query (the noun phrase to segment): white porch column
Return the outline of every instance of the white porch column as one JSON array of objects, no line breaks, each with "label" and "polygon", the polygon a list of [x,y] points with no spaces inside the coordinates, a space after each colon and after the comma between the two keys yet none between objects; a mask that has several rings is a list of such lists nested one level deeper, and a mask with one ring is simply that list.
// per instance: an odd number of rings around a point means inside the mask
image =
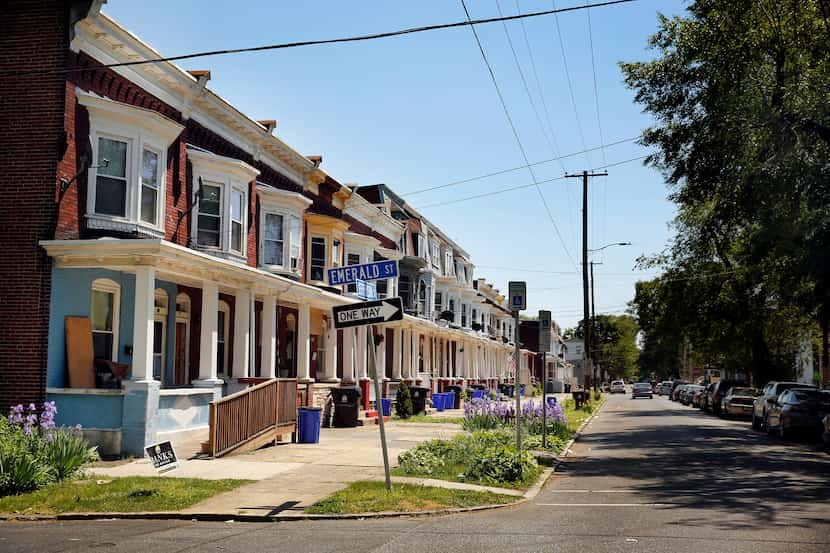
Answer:
[{"label": "white porch column", "polygon": [[312,380],[310,376],[310,306],[307,304],[300,304],[298,308],[297,333],[297,357],[296,362],[298,379],[302,382],[309,382]]},{"label": "white porch column", "polygon": [[355,364],[354,360],[355,350],[355,330],[351,328],[343,329],[343,351],[342,355],[343,363],[343,381],[348,382],[355,382]]},{"label": "white porch column", "polygon": [[429,375],[430,380],[432,379],[433,363],[432,344],[433,338],[431,334],[426,334],[424,342],[424,350],[423,354],[424,362],[424,372]]},{"label": "white porch column", "polygon": [[234,339],[233,362],[233,373],[236,378],[246,378],[250,376],[249,366],[250,352],[250,292],[246,290],[238,290],[235,295],[234,318]]},{"label": "white porch column", "polygon": [[420,333],[417,329],[412,329],[412,358],[411,373],[410,377],[413,379],[417,379],[420,375]]},{"label": "white porch column", "polygon": [[261,364],[262,376],[269,378],[275,378],[276,373],[277,334],[276,313],[276,307],[277,303],[276,296],[268,295],[263,298],[261,338]]},{"label": "white porch column", "polygon": [[[147,265],[136,266],[135,279],[135,298],[133,336],[133,350],[131,374],[131,380],[137,382],[154,382],[153,372],[154,303],[155,295],[155,267]],[[114,344],[114,348],[119,348],[118,344]]]},{"label": "white porch column", "polygon": [[357,378],[360,380],[364,380],[368,378],[367,339],[367,326],[361,326],[356,328],[356,366]]},{"label": "white porch column", "polygon": [[325,335],[325,364],[324,369],[325,381],[334,382],[339,381],[337,374],[337,337],[338,331],[334,326],[333,319],[329,319],[326,324]]},{"label": "white porch column", "polygon": [[401,345],[403,328],[393,328],[392,361],[392,380],[401,380]]},{"label": "white porch column", "polygon": [[402,349],[402,379],[408,379],[412,378],[412,330],[408,328],[403,328],[402,333],[403,346]]},{"label": "white porch column", "polygon": [[215,282],[205,281],[202,284],[202,305],[201,312],[200,345],[198,380],[193,382],[194,386],[203,387],[217,386],[222,384],[221,380],[217,378],[218,330],[218,286]]}]

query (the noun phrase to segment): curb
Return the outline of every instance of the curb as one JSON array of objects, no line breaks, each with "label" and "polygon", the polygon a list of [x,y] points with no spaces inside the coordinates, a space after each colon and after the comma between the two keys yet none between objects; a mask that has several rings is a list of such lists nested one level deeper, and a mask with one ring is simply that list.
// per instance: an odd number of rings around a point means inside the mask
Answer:
[{"label": "curb", "polygon": [[34,522],[39,521],[142,520],[174,520],[208,522],[279,522],[321,520],[353,520],[435,516],[465,513],[508,508],[518,506],[535,498],[549,478],[569,454],[572,446],[581,436],[585,428],[598,414],[605,402],[604,400],[593,413],[583,422],[577,430],[574,437],[565,446],[552,466],[545,469],[534,484],[516,501],[512,503],[470,507],[440,509],[407,513],[395,512],[360,513],[354,514],[309,514],[305,513],[265,515],[206,513],[158,512],[96,513],[65,513],[54,515],[0,515],[0,521]]}]

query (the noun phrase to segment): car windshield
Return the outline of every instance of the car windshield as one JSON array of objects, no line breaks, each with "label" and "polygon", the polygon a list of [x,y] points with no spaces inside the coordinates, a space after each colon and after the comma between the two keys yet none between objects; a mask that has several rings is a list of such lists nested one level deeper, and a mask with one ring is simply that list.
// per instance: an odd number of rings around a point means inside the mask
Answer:
[{"label": "car windshield", "polygon": [[736,396],[757,396],[761,394],[760,390],[753,388],[744,388],[736,387],[731,390],[731,395]]}]

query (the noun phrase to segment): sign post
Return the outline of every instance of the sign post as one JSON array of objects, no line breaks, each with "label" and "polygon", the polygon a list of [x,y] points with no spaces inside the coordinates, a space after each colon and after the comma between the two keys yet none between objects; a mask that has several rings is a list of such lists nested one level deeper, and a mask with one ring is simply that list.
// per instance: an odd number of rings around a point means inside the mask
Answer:
[{"label": "sign post", "polygon": [[551,326],[552,316],[550,311],[539,310],[538,314],[539,324],[539,350],[541,350],[543,358],[542,395],[542,408],[543,430],[542,434],[543,442],[543,449],[547,449],[547,440],[546,413],[547,409],[546,396],[547,383],[548,379],[547,362],[547,354],[551,347]]},{"label": "sign post", "polygon": [[[360,326],[368,326],[367,337],[369,371],[374,383],[378,421],[385,475],[385,485],[387,492],[391,492],[391,476],[383,410],[382,391],[376,360],[376,342],[372,325],[380,324],[403,319],[403,309],[401,297],[394,297],[348,305],[333,307],[334,328],[338,329]],[[380,262],[329,269],[328,274],[329,282],[332,286],[355,283],[360,297],[374,299],[375,287],[366,281],[396,277],[398,273],[397,261],[383,261]]]},{"label": "sign post", "polygon": [[516,447],[517,451],[521,451],[521,406],[519,378],[520,374],[520,351],[519,328],[519,312],[526,309],[526,282],[522,281],[509,281],[508,290],[510,301],[510,308],[514,317],[514,345],[515,343],[514,358],[515,367],[514,376],[515,412],[516,424]]}]

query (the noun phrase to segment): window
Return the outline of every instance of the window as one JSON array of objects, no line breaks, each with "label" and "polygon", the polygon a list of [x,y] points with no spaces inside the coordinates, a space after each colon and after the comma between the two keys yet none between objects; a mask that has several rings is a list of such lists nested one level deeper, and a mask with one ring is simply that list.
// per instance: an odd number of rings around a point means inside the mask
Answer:
[{"label": "window", "polygon": [[388,293],[388,280],[386,279],[376,280],[376,292],[378,299],[382,299],[387,297]]},{"label": "window", "polygon": [[321,282],[325,280],[326,252],[326,239],[323,237],[311,237],[310,266],[310,273],[309,278],[313,281],[319,281]]},{"label": "window", "polygon": [[332,249],[332,267],[339,267],[341,263],[341,241],[337,239],[334,239]]},{"label": "window", "polygon": [[443,303],[442,300],[442,293],[440,292],[436,292],[435,297],[435,311],[439,312],[439,315],[442,310]]},{"label": "window", "polygon": [[467,305],[463,303],[461,305],[461,324],[462,328],[467,326]]},{"label": "window", "polygon": [[85,107],[89,116],[89,136],[94,162],[90,168],[86,202],[87,207],[86,220],[89,228],[148,234],[155,237],[163,237],[164,225],[163,217],[164,211],[166,154],[169,147],[181,133],[183,126],[153,111],[110,100],[78,90],[78,103]]},{"label": "window", "polygon": [[433,267],[440,268],[440,250],[438,242],[432,241],[431,244],[431,260]]},{"label": "window", "polygon": [[448,306],[448,310],[452,312],[454,315],[455,311],[455,300],[451,298],[449,300]]},{"label": "window", "polygon": [[[351,253],[347,253],[347,265],[356,265],[360,264],[360,258],[359,254]],[[355,283],[347,285],[347,291],[350,293],[357,293],[357,287]]]},{"label": "window", "polygon": [[284,219],[282,215],[273,213],[265,213],[265,226],[263,235],[264,263],[268,265],[283,267],[284,263],[284,250],[283,227]]},{"label": "window", "polygon": [[419,303],[418,307],[420,315],[426,314],[427,310],[427,286],[425,282],[421,281],[419,289]]},{"label": "window", "polygon": [[129,142],[110,138],[98,137],[98,148],[95,193],[95,213],[121,217],[126,217],[126,205],[128,182],[127,178],[128,172],[128,154]]},{"label": "window", "polygon": [[198,218],[197,245],[221,248],[221,222],[222,202],[221,185],[203,183],[201,187],[201,196],[198,207],[199,213]]},{"label": "window", "polygon": [[116,283],[108,279],[99,279],[92,282],[91,305],[91,319],[94,357],[114,361],[118,361],[118,326],[119,320],[120,286]]},{"label": "window", "polygon": [[453,275],[453,263],[452,254],[451,250],[445,250],[444,259],[444,275],[449,276]]},{"label": "window", "polygon": [[230,306],[224,301],[220,299],[217,315],[217,375],[226,376],[227,370],[227,350],[228,328],[230,316]]},{"label": "window", "polygon": [[141,220],[154,226],[158,224],[159,177],[158,172],[158,165],[159,157],[158,153],[146,148],[142,152],[141,181],[141,191],[140,195],[141,211]]},{"label": "window", "polygon": [[155,379],[161,380],[165,362],[165,335],[166,323],[168,312],[168,294],[162,289],[156,289],[154,303],[153,352],[153,374]]},{"label": "window", "polygon": [[301,264],[301,250],[300,243],[302,231],[301,221],[299,217],[295,216],[290,216],[289,220],[290,258],[290,269],[294,271],[298,270]]},{"label": "window", "polygon": [[243,214],[244,210],[244,200],[245,194],[238,190],[233,190],[231,196],[231,242],[230,249],[239,253],[243,252],[244,240],[243,232],[244,226]]},{"label": "window", "polygon": [[474,307],[472,310],[471,317],[472,323],[477,323],[478,321],[478,313],[476,309]]},{"label": "window", "polygon": [[412,236],[413,240],[412,241],[413,256],[419,256],[420,250],[420,235],[414,232],[413,231]]},{"label": "window", "polygon": [[401,297],[404,309],[411,309],[410,283],[410,278],[402,274],[399,278],[398,288],[399,296]]}]

